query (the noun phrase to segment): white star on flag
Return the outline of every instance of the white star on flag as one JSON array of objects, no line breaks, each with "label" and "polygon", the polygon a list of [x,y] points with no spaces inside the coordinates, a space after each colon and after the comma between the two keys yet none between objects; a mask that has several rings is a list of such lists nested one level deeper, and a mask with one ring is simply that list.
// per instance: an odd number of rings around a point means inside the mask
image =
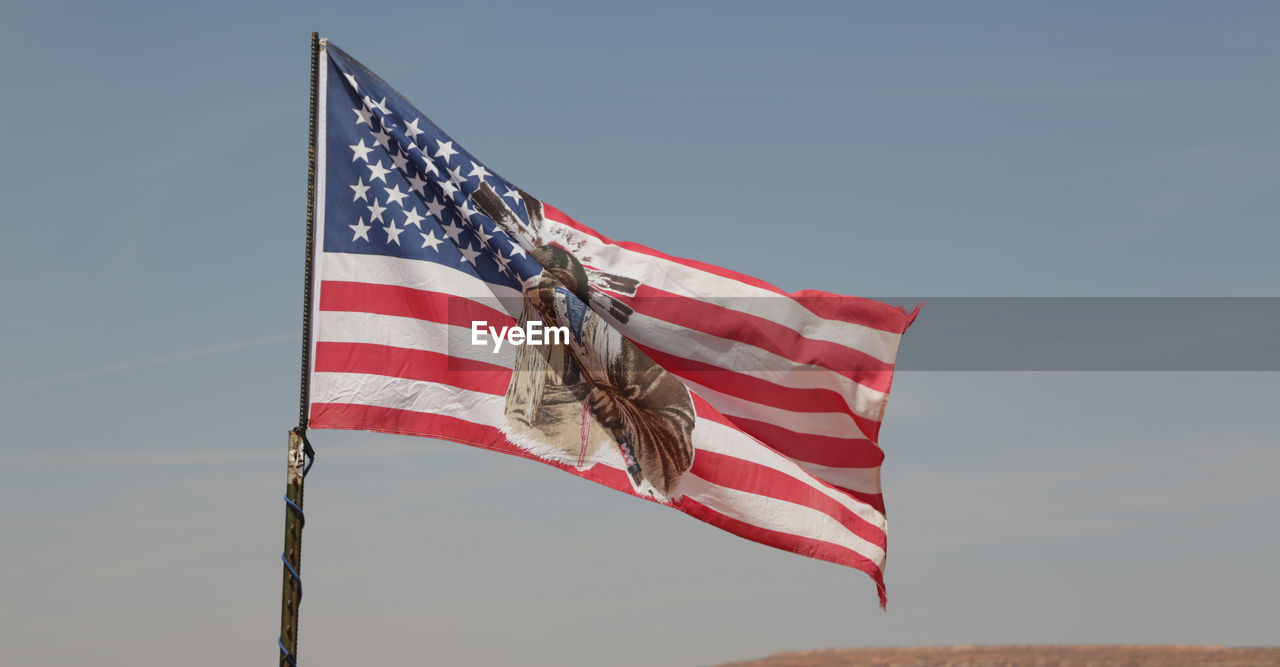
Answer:
[{"label": "white star on flag", "polygon": [[462,168],[458,166],[457,168],[449,169],[449,180],[455,187],[460,188],[465,185],[468,179],[461,174]]},{"label": "white star on flag", "polygon": [[376,164],[366,164],[365,166],[369,168],[371,172],[371,184],[373,180],[381,180],[384,184],[387,182],[385,176],[392,171],[384,167],[381,160]]},{"label": "white star on flag", "polygon": [[385,207],[381,206],[375,197],[371,206],[366,207],[369,209],[371,218],[370,223],[377,221],[383,221],[383,213],[386,209]]},{"label": "white star on flag", "polygon": [[401,191],[399,183],[391,188],[384,188],[384,192],[387,194],[386,199],[388,203],[394,203],[403,206],[402,201],[408,197],[408,193]]},{"label": "white star on flag", "polygon": [[405,230],[402,228],[396,228],[392,221],[385,230],[388,236],[388,242],[389,244],[393,242],[397,245],[400,245],[399,236]]},{"label": "white star on flag", "polygon": [[464,227],[452,221],[451,221],[442,227],[448,237],[456,243],[459,241],[461,233],[465,231]]},{"label": "white star on flag", "polygon": [[469,200],[464,200],[457,208],[459,214],[462,218],[464,222],[470,222],[470,217],[478,212],[473,208],[472,208]]},{"label": "white star on flag", "polygon": [[396,169],[402,172],[406,171],[406,167],[410,159],[408,155],[397,149],[391,155],[391,159]]},{"label": "white star on flag", "polygon": [[357,144],[348,146],[353,150],[354,155],[353,156],[352,161],[361,160],[368,162],[368,154],[373,151],[373,147],[366,147],[362,138]]},{"label": "white star on flag", "polygon": [[408,180],[411,191],[418,192],[424,199],[427,195],[426,190],[427,180],[418,177],[416,173],[414,173],[409,176]]},{"label": "white star on flag", "polygon": [[368,202],[367,192],[371,186],[363,184],[363,179],[361,178],[357,180],[357,184],[348,186],[355,191],[355,193],[352,201],[364,200]]},{"label": "white star on flag", "polygon": [[373,228],[365,223],[361,217],[356,225],[347,225],[355,231],[352,241],[363,239],[369,242],[368,231]]},{"label": "white star on flag", "polygon": [[445,205],[441,203],[433,196],[425,202],[428,208],[428,215],[439,220],[443,220],[441,215],[445,210]]},{"label": "white star on flag", "polygon": [[472,266],[477,268],[478,258],[481,254],[480,249],[472,249],[468,243],[467,246],[459,246],[459,249],[462,254],[464,260],[473,265]]},{"label": "white star on flag", "polygon": [[405,226],[413,225],[421,229],[421,225],[420,222],[426,218],[417,213],[416,208],[412,206],[404,210],[405,218]]},{"label": "white star on flag", "polygon": [[434,230],[427,233],[420,233],[423,238],[423,243],[422,248],[429,248],[438,252],[437,247],[439,244],[443,242],[443,239],[437,236]]},{"label": "white star on flag", "polygon": [[372,102],[369,96],[364,96],[363,99],[365,106],[371,110],[378,110],[383,116],[390,114],[389,108],[385,106],[386,99],[385,97],[378,102]]},{"label": "white star on flag", "polygon": [[449,162],[450,157],[457,154],[457,152],[453,147],[453,141],[441,141],[437,140],[438,150],[434,156],[434,157],[445,160],[446,164]]},{"label": "white star on flag", "polygon": [[416,140],[416,136],[425,132],[417,127],[417,126],[421,119],[422,118],[415,118],[412,122],[406,123],[404,132],[412,140]]},{"label": "white star on flag", "polygon": [[495,252],[494,256],[500,271],[507,274],[512,275],[512,270],[509,265],[510,265],[511,258],[505,256],[500,252]]}]

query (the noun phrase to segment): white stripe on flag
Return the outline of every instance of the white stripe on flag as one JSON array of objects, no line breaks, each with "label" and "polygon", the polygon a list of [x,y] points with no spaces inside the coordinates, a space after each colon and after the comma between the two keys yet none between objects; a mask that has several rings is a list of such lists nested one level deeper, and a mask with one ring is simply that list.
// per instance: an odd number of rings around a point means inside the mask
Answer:
[{"label": "white stripe on flag", "polygon": [[869,468],[834,467],[800,461],[794,461],[797,465],[814,476],[835,486],[863,493],[878,494],[882,492],[879,467]]},{"label": "white stripe on flag", "polygon": [[[324,260],[326,268],[325,280],[357,282],[393,286],[444,293],[462,299],[478,301],[496,309],[503,309],[499,304],[520,304],[523,297],[520,291],[506,286],[487,282],[469,273],[433,262],[378,255],[368,255],[353,253],[325,253]],[[517,308],[513,318],[520,313]]]},{"label": "white stripe on flag", "polygon": [[[468,328],[405,317],[366,313],[323,311],[318,314],[319,330],[322,334],[320,342],[364,343],[408,349],[432,351],[458,358],[484,362],[514,369],[516,348],[508,343],[494,353],[492,345],[473,345],[471,341],[472,331]],[[486,334],[485,341],[491,338]]]},{"label": "white stripe on flag", "polygon": [[312,402],[364,405],[423,413],[440,414],[480,424],[497,425],[504,422],[505,396],[474,392],[439,383],[359,373],[319,372],[313,376]]},{"label": "white stripe on flag", "polygon": [[710,403],[725,416],[759,420],[799,433],[844,438],[866,438],[855,422],[847,413],[833,412],[795,412],[717,392],[694,382],[684,380],[685,384]]}]

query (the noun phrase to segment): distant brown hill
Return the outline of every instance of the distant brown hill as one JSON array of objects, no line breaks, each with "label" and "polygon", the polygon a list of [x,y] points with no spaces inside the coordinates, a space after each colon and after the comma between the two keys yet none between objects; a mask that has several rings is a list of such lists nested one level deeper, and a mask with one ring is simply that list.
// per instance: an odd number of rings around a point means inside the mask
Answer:
[{"label": "distant brown hill", "polygon": [[946,666],[950,667],[991,666],[1079,667],[1107,666],[1230,667],[1280,666],[1280,648],[1233,648],[1206,646],[1043,645],[1012,645],[1008,646],[952,646],[938,647],[838,649],[786,652],[751,661],[727,663],[721,667],[836,667],[841,666],[898,667]]}]

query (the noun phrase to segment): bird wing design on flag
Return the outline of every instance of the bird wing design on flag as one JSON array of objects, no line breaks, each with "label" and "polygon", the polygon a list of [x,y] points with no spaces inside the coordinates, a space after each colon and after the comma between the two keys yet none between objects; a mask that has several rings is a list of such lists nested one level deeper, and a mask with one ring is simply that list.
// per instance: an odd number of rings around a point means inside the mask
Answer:
[{"label": "bird wing design on flag", "polygon": [[696,419],[690,393],[680,380],[648,357],[587,305],[606,310],[613,319],[625,321],[633,314],[630,307],[599,289],[601,284],[634,294],[637,281],[605,272],[587,270],[577,258],[554,243],[542,245],[543,205],[521,191],[530,222],[526,225],[486,183],[472,195],[478,210],[514,236],[522,235],[536,245],[528,250],[544,271],[524,284],[525,306],[519,322],[526,323],[534,317],[549,325],[569,327],[572,334],[563,346],[539,347],[525,346],[517,351],[516,369],[507,392],[507,434],[540,455],[580,465],[593,460],[587,453],[603,436],[619,449],[636,489],[663,500],[677,499],[680,476],[692,466],[694,455],[691,435]]}]

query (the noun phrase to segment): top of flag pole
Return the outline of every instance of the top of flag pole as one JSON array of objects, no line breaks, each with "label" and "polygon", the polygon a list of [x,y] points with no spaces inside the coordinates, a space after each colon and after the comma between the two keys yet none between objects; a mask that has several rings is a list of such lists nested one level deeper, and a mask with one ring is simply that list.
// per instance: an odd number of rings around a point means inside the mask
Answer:
[{"label": "top of flag pole", "polygon": [[308,426],[308,407],[310,380],[309,376],[311,348],[311,319],[313,300],[314,237],[316,202],[317,138],[319,70],[320,53],[326,42],[317,32],[312,32],[308,135],[307,194],[303,297],[301,371],[298,430],[304,434]]}]

